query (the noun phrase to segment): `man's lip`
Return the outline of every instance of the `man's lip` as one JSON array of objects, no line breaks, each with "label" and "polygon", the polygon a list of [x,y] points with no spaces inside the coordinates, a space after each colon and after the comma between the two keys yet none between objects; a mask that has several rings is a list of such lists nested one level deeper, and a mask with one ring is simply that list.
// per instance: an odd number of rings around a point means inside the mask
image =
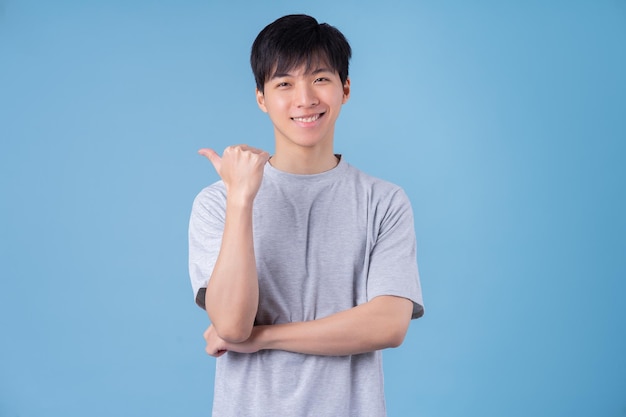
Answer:
[{"label": "man's lip", "polygon": [[312,114],[293,117],[291,119],[297,122],[306,123],[311,123],[316,121],[320,119],[325,113],[326,112],[321,112],[323,113],[318,113]]}]

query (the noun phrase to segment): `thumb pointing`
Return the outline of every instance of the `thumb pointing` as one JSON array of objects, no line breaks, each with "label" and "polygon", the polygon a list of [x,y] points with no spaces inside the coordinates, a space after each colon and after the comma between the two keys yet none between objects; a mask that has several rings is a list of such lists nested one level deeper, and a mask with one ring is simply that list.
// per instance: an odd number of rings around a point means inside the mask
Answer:
[{"label": "thumb pointing", "polygon": [[214,150],[207,148],[202,148],[197,152],[201,155],[207,158],[211,162],[215,169],[218,173],[219,174],[221,166],[221,158]]}]

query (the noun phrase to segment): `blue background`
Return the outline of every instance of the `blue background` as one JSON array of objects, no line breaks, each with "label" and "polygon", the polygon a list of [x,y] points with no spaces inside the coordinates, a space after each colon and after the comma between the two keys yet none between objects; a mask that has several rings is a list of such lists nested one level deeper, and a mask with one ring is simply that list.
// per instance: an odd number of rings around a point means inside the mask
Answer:
[{"label": "blue background", "polygon": [[626,416],[626,223],[624,142],[626,138],[626,4],[623,0],[573,1],[389,1],[249,2],[173,1],[67,1],[0,0],[0,416],[209,416],[214,360],[204,354],[202,334],[208,319],[194,304],[187,273],[187,224],[193,196],[218,176],[196,150],[244,142],[272,151],[272,125],[256,105],[248,55],[253,38],[267,23],[284,14],[304,11],[343,30],[353,46],[352,95],[338,122],[335,147],[354,166],[403,186],[413,202],[426,315],[413,323],[402,347],[384,352],[389,416]]}]

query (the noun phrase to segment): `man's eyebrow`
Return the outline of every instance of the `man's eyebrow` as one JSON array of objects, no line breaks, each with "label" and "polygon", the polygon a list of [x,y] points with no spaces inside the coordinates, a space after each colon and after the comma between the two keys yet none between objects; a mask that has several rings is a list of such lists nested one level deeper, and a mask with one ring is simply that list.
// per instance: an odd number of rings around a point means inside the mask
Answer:
[{"label": "man's eyebrow", "polygon": [[[308,74],[312,75],[316,75],[320,73],[332,73],[333,71],[332,70],[328,68],[322,67],[323,68],[318,68],[312,71],[308,72]],[[277,78],[288,77],[292,77],[293,75],[289,73],[274,73],[270,79],[272,80]]]}]

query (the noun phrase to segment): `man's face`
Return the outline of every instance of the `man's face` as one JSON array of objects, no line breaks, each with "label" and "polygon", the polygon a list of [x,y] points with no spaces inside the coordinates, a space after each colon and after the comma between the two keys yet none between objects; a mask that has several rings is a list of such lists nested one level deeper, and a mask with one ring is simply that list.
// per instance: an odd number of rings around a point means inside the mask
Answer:
[{"label": "man's face", "polygon": [[264,92],[256,91],[258,106],[268,114],[274,125],[277,151],[282,147],[292,148],[299,147],[326,149],[332,150],[335,123],[343,104],[348,100],[350,92],[350,83],[349,78],[343,86],[337,72],[324,64],[306,71],[305,65],[283,74],[276,74],[264,84]]}]

